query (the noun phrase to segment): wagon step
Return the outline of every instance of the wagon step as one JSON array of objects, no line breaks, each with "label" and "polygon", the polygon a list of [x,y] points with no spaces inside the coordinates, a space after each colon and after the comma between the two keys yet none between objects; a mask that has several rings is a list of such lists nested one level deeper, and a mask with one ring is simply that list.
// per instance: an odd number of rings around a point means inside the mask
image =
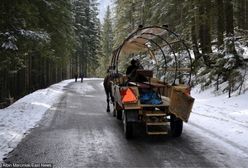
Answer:
[{"label": "wagon step", "polygon": [[153,126],[165,125],[169,125],[169,123],[167,122],[146,122],[146,125],[150,126],[148,125]]},{"label": "wagon step", "polygon": [[149,117],[156,116],[154,117],[159,116],[166,116],[166,114],[162,112],[148,112],[150,113],[145,113],[145,116]]},{"label": "wagon step", "polygon": [[162,132],[147,132],[148,135],[165,135],[169,133],[165,131],[164,131]]},{"label": "wagon step", "polygon": [[170,123],[166,122],[146,122],[146,133],[149,135],[163,135],[168,134],[167,125]]}]

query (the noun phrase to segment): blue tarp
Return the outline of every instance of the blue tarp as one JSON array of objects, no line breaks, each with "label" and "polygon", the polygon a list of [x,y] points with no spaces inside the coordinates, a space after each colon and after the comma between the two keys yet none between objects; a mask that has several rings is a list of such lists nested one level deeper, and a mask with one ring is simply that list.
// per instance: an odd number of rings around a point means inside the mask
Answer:
[{"label": "blue tarp", "polygon": [[141,104],[151,104],[155,105],[162,104],[162,100],[161,99],[155,91],[151,90],[147,91],[145,91],[141,92],[140,99]]}]

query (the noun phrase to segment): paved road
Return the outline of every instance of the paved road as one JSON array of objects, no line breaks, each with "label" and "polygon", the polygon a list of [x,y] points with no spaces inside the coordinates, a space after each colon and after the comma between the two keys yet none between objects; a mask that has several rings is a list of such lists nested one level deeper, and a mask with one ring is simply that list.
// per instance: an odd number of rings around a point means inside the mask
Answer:
[{"label": "paved road", "polygon": [[[205,157],[208,152],[208,149],[201,148],[201,142],[195,141],[194,137],[187,135],[191,133],[186,131],[180,138],[173,138],[169,136],[146,136],[142,127],[135,128],[135,138],[131,140],[126,140],[123,134],[122,126],[122,122],[112,117],[112,113],[105,113],[105,95],[100,81],[95,80],[93,81],[86,81],[83,83],[71,83],[65,89],[65,93],[58,104],[48,111],[42,120],[39,126],[31,130],[30,134],[26,136],[13,152],[11,152],[5,162],[8,163],[53,163],[55,167],[75,168],[86,167],[217,167],[217,161],[211,161]],[[91,86],[91,89],[84,91],[87,86]]]}]

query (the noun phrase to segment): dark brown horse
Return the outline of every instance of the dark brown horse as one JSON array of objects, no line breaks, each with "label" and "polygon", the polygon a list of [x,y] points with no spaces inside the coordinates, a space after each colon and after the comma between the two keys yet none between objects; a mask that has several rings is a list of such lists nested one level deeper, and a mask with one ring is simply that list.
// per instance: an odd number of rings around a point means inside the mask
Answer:
[{"label": "dark brown horse", "polygon": [[112,103],[114,100],[111,89],[111,81],[113,78],[112,74],[108,74],[104,79],[104,82],[103,83],[106,95],[107,101],[107,112],[110,112],[110,108],[109,103],[111,97],[111,99]]}]

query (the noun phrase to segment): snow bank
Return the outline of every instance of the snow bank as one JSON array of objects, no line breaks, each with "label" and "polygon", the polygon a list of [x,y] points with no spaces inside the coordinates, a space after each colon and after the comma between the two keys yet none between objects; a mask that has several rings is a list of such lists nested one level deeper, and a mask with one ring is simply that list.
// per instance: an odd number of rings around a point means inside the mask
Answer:
[{"label": "snow bank", "polygon": [[[191,133],[196,136],[195,138],[199,140],[201,136],[203,142],[205,142],[208,147],[214,150],[216,149],[209,144],[215,144],[222,151],[227,151],[230,155],[234,155],[244,158],[248,158],[248,143],[247,139],[248,135],[248,93],[239,96],[228,98],[227,94],[223,95],[216,95],[212,93],[213,89],[209,89],[199,93],[199,88],[194,88],[192,91],[192,95],[195,99],[195,101],[191,115],[188,124],[185,124],[185,133]],[[46,111],[56,103],[57,103],[64,92],[63,87],[74,81],[75,80],[67,80],[54,85],[53,85],[46,89],[39,90],[19,100],[7,108],[0,110],[0,160],[8,153],[15,148],[24,136],[27,131],[36,126]],[[89,91],[95,90],[88,82],[85,82],[81,85],[72,85],[71,88],[77,92],[84,95]],[[90,80],[103,80],[98,78],[88,79],[86,77],[85,81]],[[102,85],[101,81],[100,85]]]},{"label": "snow bank", "polygon": [[227,149],[239,154],[243,154],[244,157],[248,157],[248,143],[247,139],[248,135],[248,106],[247,102],[248,98],[248,93],[239,96],[228,98],[227,94],[223,95],[216,96],[212,91],[214,89],[209,89],[203,92],[199,93],[197,88],[192,90],[192,95],[195,99],[195,101],[191,115],[189,121],[185,126],[193,131],[197,132],[206,138],[206,139],[215,141],[221,146]]},{"label": "snow bank", "polygon": [[59,101],[60,97],[63,93],[63,88],[74,80],[66,80],[54,85],[53,85],[46,89],[38,90],[24,97],[5,109],[0,109],[0,159],[4,157],[4,155],[10,152],[14,148],[15,148],[24,136],[27,131],[35,126],[42,117],[43,115],[51,106]]},{"label": "snow bank", "polygon": [[244,51],[243,55],[244,59],[248,59],[248,47],[243,47]]}]

